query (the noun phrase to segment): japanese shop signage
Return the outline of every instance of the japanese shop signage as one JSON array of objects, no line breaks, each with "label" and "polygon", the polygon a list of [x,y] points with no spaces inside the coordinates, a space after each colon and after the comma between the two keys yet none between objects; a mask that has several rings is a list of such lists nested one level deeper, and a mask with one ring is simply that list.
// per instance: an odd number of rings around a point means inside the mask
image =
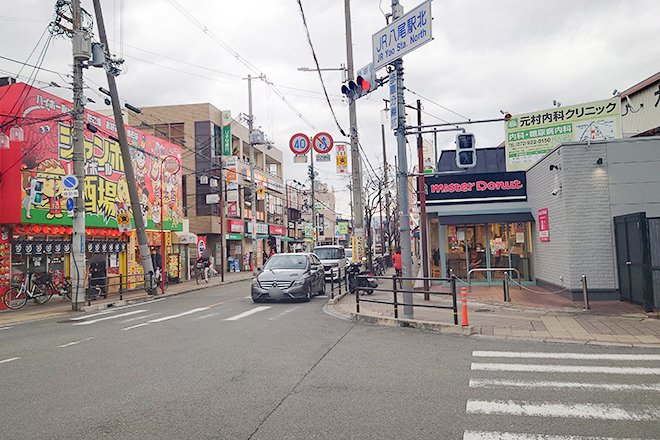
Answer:
[{"label": "japanese shop signage", "polygon": [[231,155],[231,111],[223,111],[221,115],[222,121],[222,151],[223,155]]},{"label": "japanese shop signage", "polygon": [[443,175],[425,177],[426,189],[426,205],[434,205],[477,202],[526,201],[526,172],[513,172],[511,173],[497,173],[454,175]]},{"label": "japanese shop signage", "polygon": [[286,234],[286,230],[283,226],[269,225],[269,233],[272,235],[284,235]]},{"label": "japanese shop signage", "polygon": [[[72,225],[72,219],[66,216],[65,184],[61,178],[73,172],[73,134],[71,114],[72,103],[21,83],[3,88],[3,99],[0,103],[0,114],[16,114],[20,116],[19,121],[25,132],[25,140],[20,163],[12,177],[20,181],[20,193],[3,195],[6,202],[15,203],[21,206],[21,217],[13,222],[64,225]],[[85,124],[98,128],[95,134],[85,129],[84,138],[84,192],[80,190],[80,196],[84,197],[86,226],[117,228],[117,204],[126,203],[131,218],[130,200],[119,143],[111,138],[117,137],[117,128],[113,120],[91,111],[85,111]],[[160,229],[161,225],[168,230],[182,230],[181,173],[167,162],[161,168],[161,158],[171,154],[181,160],[181,147],[127,126],[126,130],[145,226],[150,229]],[[43,182],[43,197],[40,203],[34,203],[30,197],[31,181],[36,179]],[[20,103],[20,108],[11,108],[16,103]],[[161,183],[163,192],[161,209]]]},{"label": "japanese shop signage", "polygon": [[407,13],[376,33],[372,37],[372,50],[374,70],[377,70],[411,52],[432,40],[431,0],[428,0]]},{"label": "japanese shop signage", "polygon": [[578,141],[612,139],[622,137],[620,102],[619,98],[589,103],[517,115],[505,122],[505,137],[506,167],[507,171],[525,171],[551,150],[561,143]]},{"label": "japanese shop signage", "polygon": [[548,212],[548,208],[538,209],[539,239],[543,242],[549,242],[549,233]]},{"label": "japanese shop signage", "polygon": [[230,232],[242,233],[244,230],[244,222],[240,220],[227,219],[228,224],[228,228]]}]

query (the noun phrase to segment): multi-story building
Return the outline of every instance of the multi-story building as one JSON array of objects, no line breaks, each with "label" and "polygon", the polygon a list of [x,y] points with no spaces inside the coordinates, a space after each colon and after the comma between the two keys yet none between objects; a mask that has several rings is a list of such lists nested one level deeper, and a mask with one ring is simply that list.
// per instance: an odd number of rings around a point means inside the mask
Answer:
[{"label": "multi-story building", "polygon": [[252,218],[249,129],[229,116],[229,112],[223,111],[208,103],[141,108],[141,114],[129,112],[128,121],[146,131],[183,147],[182,161],[183,175],[183,210],[189,221],[189,231],[197,236],[197,250],[190,249],[190,259],[197,258],[200,241],[213,252],[216,268],[220,271],[221,261],[225,261],[224,270],[250,270],[255,262],[257,266],[263,264],[263,256],[281,246],[281,237],[286,235],[285,212],[285,192],[282,177],[282,151],[271,145],[259,144],[254,146],[254,166],[256,183],[264,190],[258,190],[256,211],[257,250],[253,250],[252,233]]}]

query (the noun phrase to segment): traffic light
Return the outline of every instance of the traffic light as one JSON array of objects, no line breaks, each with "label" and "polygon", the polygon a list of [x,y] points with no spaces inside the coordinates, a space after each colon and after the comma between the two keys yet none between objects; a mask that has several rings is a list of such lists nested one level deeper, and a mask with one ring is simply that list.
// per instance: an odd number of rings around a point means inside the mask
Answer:
[{"label": "traffic light", "polygon": [[376,81],[375,72],[373,69],[372,65],[368,65],[357,72],[357,76],[355,80],[349,80],[346,84],[342,85],[342,93],[350,100],[355,100],[375,90],[376,86]]},{"label": "traffic light", "polygon": [[477,159],[476,150],[476,140],[474,135],[470,133],[461,133],[456,136],[456,164],[458,168],[471,168],[476,166]]},{"label": "traffic light", "polygon": [[43,200],[43,194],[44,182],[37,179],[33,179],[30,183],[30,203],[34,205],[41,205]]}]

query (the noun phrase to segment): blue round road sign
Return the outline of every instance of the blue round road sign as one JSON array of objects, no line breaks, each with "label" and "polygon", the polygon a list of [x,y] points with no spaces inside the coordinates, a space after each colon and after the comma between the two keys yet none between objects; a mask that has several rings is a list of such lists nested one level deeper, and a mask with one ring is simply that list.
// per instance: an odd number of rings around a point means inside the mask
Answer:
[{"label": "blue round road sign", "polygon": [[74,175],[67,175],[62,178],[62,182],[63,186],[67,189],[75,189],[79,186],[79,182],[78,178]]}]

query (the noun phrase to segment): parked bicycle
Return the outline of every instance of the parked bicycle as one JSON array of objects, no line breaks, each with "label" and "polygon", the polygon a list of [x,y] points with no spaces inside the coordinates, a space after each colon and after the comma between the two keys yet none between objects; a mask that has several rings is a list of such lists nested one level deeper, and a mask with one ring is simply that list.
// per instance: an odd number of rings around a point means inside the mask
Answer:
[{"label": "parked bicycle", "polygon": [[195,266],[195,275],[196,283],[199,284],[201,280],[204,280],[207,284],[211,275],[208,265],[203,262],[197,262]]},{"label": "parked bicycle", "polygon": [[[159,289],[161,294],[169,287],[169,277],[165,276],[164,282],[163,281],[161,268],[158,267],[154,276],[154,281],[156,285],[157,289]],[[163,291],[163,285],[164,284],[164,289]]]},{"label": "parked bicycle", "polygon": [[47,289],[43,284],[32,282],[32,273],[28,271],[23,275],[19,287],[12,287],[3,294],[2,299],[4,305],[10,309],[20,309],[26,304],[28,299],[32,299],[38,304],[44,304],[49,300],[51,295],[48,294]]},{"label": "parked bicycle", "polygon": [[72,286],[70,277],[62,277],[62,281],[56,285],[54,281],[54,275],[51,271],[46,273],[34,273],[34,283],[40,284],[44,286],[48,295],[51,296],[56,294],[61,297],[65,296],[69,299],[71,299]]}]

